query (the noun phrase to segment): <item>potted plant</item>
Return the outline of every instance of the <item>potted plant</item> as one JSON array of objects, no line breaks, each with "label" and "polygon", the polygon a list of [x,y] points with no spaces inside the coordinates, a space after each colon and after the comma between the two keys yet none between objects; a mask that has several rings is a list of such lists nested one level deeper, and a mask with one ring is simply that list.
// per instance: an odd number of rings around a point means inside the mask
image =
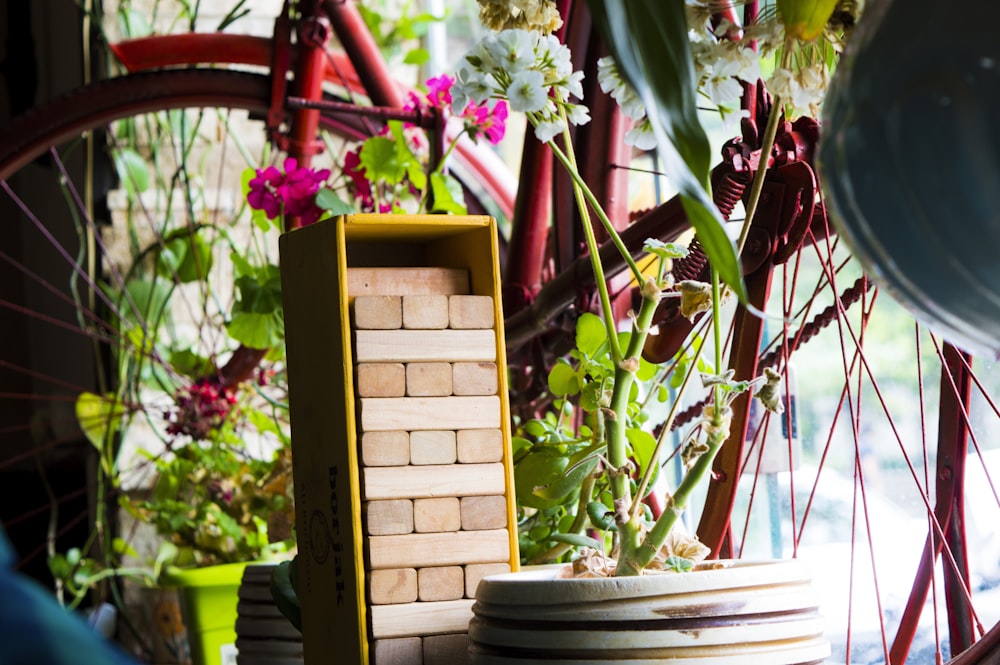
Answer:
[{"label": "potted plant", "polygon": [[[807,578],[794,562],[745,564],[734,562],[697,563],[708,551],[677,528],[688,499],[708,475],[717,452],[729,436],[732,400],[750,390],[766,409],[781,410],[779,373],[739,378],[723,370],[722,307],[729,294],[745,300],[738,258],[756,208],[766,167],[755,169],[743,231],[735,244],[726,234],[708,192],[708,143],[695,112],[698,89],[725,115],[737,118],[743,83],[756,86],[760,73],[754,42],[778,62],[770,83],[774,96],[761,154],[770,155],[778,122],[792,109],[813,110],[836,48],[818,38],[825,31],[836,2],[779,2],[771,19],[739,31],[713,3],[694,3],[698,13],[688,19],[683,1],[590,2],[615,56],[602,62],[602,88],[616,98],[635,123],[627,139],[645,149],[657,145],[681,193],[685,211],[711,262],[711,281],[671,280],[670,262],[685,255],[685,248],[648,240],[645,249],[653,261],[641,270],[580,174],[574,155],[571,127],[591,120],[580,101],[582,72],[573,72],[569,50],[552,33],[561,23],[553,2],[481,2],[481,15],[491,31],[466,56],[450,92],[457,106],[500,98],[527,117],[531,128],[570,175],[600,300],[599,315],[585,314],[577,321],[574,350],[547,370],[552,409],[524,423],[515,442],[515,476],[522,513],[522,548],[529,561],[559,560],[576,551],[573,565],[493,577],[481,582],[470,632],[473,663],[494,663],[536,660],[611,662],[621,659],[716,658],[712,662],[813,662],[828,656]],[[665,368],[674,389],[639,387],[661,373],[641,357],[655,309],[667,298],[679,298],[682,316],[707,319],[707,330]],[[662,462],[665,437],[686,394],[696,390],[698,372],[705,398],[700,418],[678,445],[684,472],[655,513],[646,502]],[[641,303],[625,322],[614,317],[594,228],[599,227],[618,246],[641,292]],[[764,596],[744,595],[746,587],[766,587]],[[750,616],[767,611],[774,624]],[[689,44],[688,27],[697,41]]]}]

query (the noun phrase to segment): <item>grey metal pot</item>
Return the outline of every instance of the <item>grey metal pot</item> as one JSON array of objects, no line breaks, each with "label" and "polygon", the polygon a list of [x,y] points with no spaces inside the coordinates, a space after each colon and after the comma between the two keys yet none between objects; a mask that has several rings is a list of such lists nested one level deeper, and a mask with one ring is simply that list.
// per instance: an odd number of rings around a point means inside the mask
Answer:
[{"label": "grey metal pot", "polygon": [[933,331],[966,350],[997,355],[1000,350],[1000,42],[994,30],[1000,19],[1000,4],[927,0],[893,0],[870,3],[834,76],[824,107],[818,165],[833,221],[875,281]]}]

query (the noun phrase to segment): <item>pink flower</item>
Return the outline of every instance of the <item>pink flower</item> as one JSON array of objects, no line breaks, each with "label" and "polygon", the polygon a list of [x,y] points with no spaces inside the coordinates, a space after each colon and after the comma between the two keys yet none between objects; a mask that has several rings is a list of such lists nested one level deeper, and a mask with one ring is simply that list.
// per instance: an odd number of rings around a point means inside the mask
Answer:
[{"label": "pink flower", "polygon": [[439,108],[449,108],[452,102],[452,98],[450,90],[456,79],[443,73],[441,76],[431,78],[426,82],[428,89],[427,99],[431,106]]},{"label": "pink flower", "polygon": [[280,214],[282,207],[282,201],[276,193],[283,179],[281,174],[274,166],[270,166],[265,169],[256,169],[257,176],[249,182],[250,191],[247,196],[248,204],[255,209],[264,210],[268,219],[274,219]]},{"label": "pink flower", "polygon": [[343,164],[343,173],[349,177],[353,183],[354,195],[360,202],[362,210],[372,210],[374,206],[374,200],[371,185],[364,173],[364,169],[360,165],[360,159],[358,151],[350,151],[345,154]]},{"label": "pink flower", "polygon": [[312,223],[319,219],[323,211],[315,203],[315,196],[321,186],[331,174],[328,169],[316,170],[306,167],[299,168],[296,158],[286,158],[283,163],[284,175],[273,166],[257,170],[257,176],[249,182],[250,191],[247,196],[248,203],[252,208],[264,210],[269,219],[273,219],[281,213],[298,218],[303,225]]},{"label": "pink flower", "polygon": [[491,108],[486,105],[480,106],[473,102],[468,105],[461,115],[465,120],[471,136],[476,139],[479,135],[485,135],[492,145],[497,145],[505,135],[506,123],[508,116],[508,107],[506,101],[500,100]]}]

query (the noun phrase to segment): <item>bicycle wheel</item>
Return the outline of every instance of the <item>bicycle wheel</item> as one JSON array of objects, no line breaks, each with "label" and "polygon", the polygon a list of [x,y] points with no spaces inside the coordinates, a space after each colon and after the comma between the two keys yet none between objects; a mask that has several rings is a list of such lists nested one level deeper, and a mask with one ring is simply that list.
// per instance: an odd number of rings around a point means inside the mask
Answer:
[{"label": "bicycle wheel", "polygon": [[[271,85],[267,76],[219,69],[176,69],[142,73],[106,80],[59,97],[14,121],[0,138],[0,178],[8,241],[0,252],[4,341],[0,365],[0,472],[3,495],[0,521],[19,551],[23,569],[55,587],[67,602],[90,602],[74,584],[97,585],[97,564],[120,567],[123,554],[111,537],[120,532],[129,543],[153,543],[135,535],[143,527],[115,508],[124,495],[146,491],[161,451],[172,447],[192,414],[193,402],[225,409],[232,398],[243,417],[233,431],[256,456],[287,448],[286,407],[274,268],[279,229],[259,218],[251,222],[241,181],[247,168],[281,162],[282,155],[270,146],[263,120],[270,104]],[[379,128],[347,112],[323,112],[321,126],[325,151],[314,159],[315,166],[332,168],[337,186],[347,181],[339,166],[346,152]],[[227,394],[199,395],[205,376],[229,386]],[[469,188],[465,196],[470,209],[479,213],[489,207]],[[157,552],[137,546],[131,556],[144,560]],[[64,556],[69,547],[81,547],[83,562]],[[54,583],[50,569],[54,557],[63,576]],[[95,511],[107,532],[92,533]]]},{"label": "bicycle wheel", "polygon": [[[750,378],[767,366],[781,373],[784,414],[765,412],[754,399],[736,402],[733,434],[721,452],[705,498],[693,520],[703,541],[723,557],[796,557],[811,564],[824,598],[828,637],[834,645],[833,663],[935,663],[966,650],[1000,620],[1000,504],[996,490],[1000,459],[994,433],[1000,420],[994,396],[999,388],[992,361],[972,358],[919,326],[888,295],[880,294],[840,242],[804,163],[777,169],[765,186],[765,202],[743,263],[753,303],[771,315],[766,321],[742,312],[735,314],[728,360],[739,379]],[[817,204],[794,224],[787,204],[797,196]]]}]

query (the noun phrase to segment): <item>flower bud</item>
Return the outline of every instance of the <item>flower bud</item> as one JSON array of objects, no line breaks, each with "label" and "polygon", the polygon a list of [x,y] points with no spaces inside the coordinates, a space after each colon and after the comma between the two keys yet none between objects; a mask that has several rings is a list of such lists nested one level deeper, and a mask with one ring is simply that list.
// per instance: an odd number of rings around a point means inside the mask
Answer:
[{"label": "flower bud", "polygon": [[812,41],[820,36],[837,6],[839,0],[777,0],[777,8],[785,27],[785,31],[788,36],[804,41]]}]

